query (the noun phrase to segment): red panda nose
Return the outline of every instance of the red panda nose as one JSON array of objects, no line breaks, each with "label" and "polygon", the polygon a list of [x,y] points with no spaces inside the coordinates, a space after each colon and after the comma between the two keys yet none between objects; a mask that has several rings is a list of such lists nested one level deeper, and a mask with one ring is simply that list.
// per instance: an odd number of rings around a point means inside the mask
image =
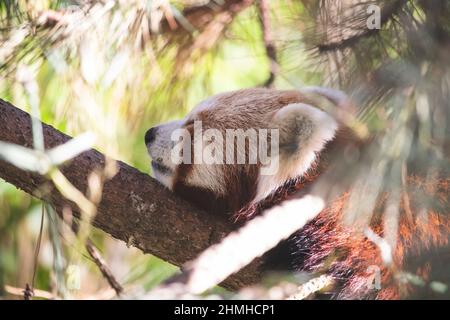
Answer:
[{"label": "red panda nose", "polygon": [[146,132],[145,137],[145,144],[148,145],[154,141],[156,136],[157,127],[152,127]]}]

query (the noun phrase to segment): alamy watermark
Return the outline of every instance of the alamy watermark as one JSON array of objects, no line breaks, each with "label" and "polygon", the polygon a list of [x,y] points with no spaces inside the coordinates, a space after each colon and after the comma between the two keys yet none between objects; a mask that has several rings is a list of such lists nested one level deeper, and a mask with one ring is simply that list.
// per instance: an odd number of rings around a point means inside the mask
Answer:
[{"label": "alamy watermark", "polygon": [[372,4],[368,6],[366,11],[369,16],[366,22],[366,25],[369,30],[380,29],[381,29],[381,10],[380,6]]},{"label": "alamy watermark", "polygon": [[177,129],[172,132],[171,139],[175,143],[171,153],[171,160],[173,164],[205,164],[209,165],[232,164],[261,164],[261,175],[272,175],[276,173],[278,169],[279,159],[279,129],[257,129],[251,128],[244,131],[243,129],[225,129],[225,137],[222,130],[214,129],[209,129],[203,130],[202,121],[195,121],[193,136],[190,131],[184,128]]}]

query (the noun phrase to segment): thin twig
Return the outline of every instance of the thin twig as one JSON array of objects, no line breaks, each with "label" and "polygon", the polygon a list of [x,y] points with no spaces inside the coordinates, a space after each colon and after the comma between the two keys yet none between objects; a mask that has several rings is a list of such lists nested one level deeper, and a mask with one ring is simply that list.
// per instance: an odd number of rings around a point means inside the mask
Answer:
[{"label": "thin twig", "polygon": [[[95,293],[95,295],[87,295],[82,297],[82,299],[91,300],[107,300],[113,298],[115,293],[113,289],[108,288],[108,289],[103,290]],[[33,297],[40,298],[51,300],[57,300],[62,299],[55,295],[50,292],[44,290],[34,289],[34,293]],[[14,287],[9,285],[5,285],[4,288],[6,292],[12,295],[19,296],[23,296],[24,292],[23,288]]]},{"label": "thin twig", "polygon": [[116,279],[107,265],[105,261],[97,249],[93,244],[91,240],[88,239],[86,243],[86,248],[89,254],[97,266],[104,277],[115,291],[118,296],[119,296],[123,293],[124,289],[123,288]]},{"label": "thin twig", "polygon": [[[29,289],[29,285],[25,290],[22,288],[15,287],[7,285],[5,285],[4,289],[6,290],[4,291],[12,295],[19,296],[25,296],[25,298],[28,293],[27,294],[27,289]],[[33,291],[33,296],[35,297],[47,299],[56,299],[58,298],[51,293],[46,291],[35,289]],[[30,299],[24,298],[28,301]]]},{"label": "thin twig", "polygon": [[[89,255],[95,264],[96,264],[103,276],[108,282],[114,291],[116,292],[117,296],[120,296],[124,291],[123,287],[120,284],[115,277],[100,253],[94,244],[91,239],[87,238],[85,243],[85,247]],[[63,219],[64,222],[69,224],[70,228],[76,236],[79,232],[80,228],[79,224],[82,222],[80,221],[76,221],[72,220],[72,222],[67,221]],[[59,216],[62,217],[61,213]]]},{"label": "thin twig", "polygon": [[33,271],[31,284],[30,288],[28,284],[27,283],[24,295],[25,300],[30,300],[26,297],[30,296],[26,293],[30,290],[32,294],[35,282],[35,278],[37,270],[38,262],[38,258],[40,250],[41,242],[42,238],[44,221],[45,213],[44,204],[42,204],[41,217],[41,219],[39,233],[35,249],[34,260]]},{"label": "thin twig", "polygon": [[266,52],[269,62],[270,73],[268,79],[264,82],[263,87],[272,87],[279,68],[278,66],[276,48],[274,44],[272,36],[270,20],[269,1],[267,0],[260,0],[258,4],[260,22],[263,35],[263,39]]}]

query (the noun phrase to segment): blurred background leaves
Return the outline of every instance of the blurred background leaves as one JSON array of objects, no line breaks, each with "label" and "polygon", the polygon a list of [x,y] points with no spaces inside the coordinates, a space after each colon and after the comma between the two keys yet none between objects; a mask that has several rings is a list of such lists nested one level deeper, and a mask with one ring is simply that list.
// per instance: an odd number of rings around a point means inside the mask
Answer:
[{"label": "blurred background leaves", "polygon": [[[30,83],[37,94],[42,120],[73,137],[88,130],[97,134],[96,148],[113,158],[124,161],[148,173],[149,161],[143,141],[144,132],[155,124],[182,116],[199,101],[217,92],[264,85],[270,75],[271,65],[260,17],[259,1],[239,0],[34,0],[2,0],[0,6],[0,97],[30,112]],[[450,5],[448,1],[395,0],[389,1],[321,0],[269,1],[268,14],[277,67],[273,86],[277,88],[298,88],[306,83],[345,88],[360,106],[357,119],[380,137],[367,164],[371,176],[392,176],[391,187],[401,185],[401,171],[405,164],[427,171],[430,167],[448,170],[449,164],[450,40]],[[0,181],[0,295],[4,294],[4,284],[22,288],[30,280],[33,267],[33,252],[39,229],[40,207],[38,201]],[[149,289],[174,272],[175,268],[113,239],[94,229],[92,237],[120,282],[127,287],[137,286]],[[78,298],[91,297],[110,288],[88,257],[80,262],[82,280],[81,289],[71,294]],[[45,232],[39,258],[35,287],[52,292],[56,289],[51,246]],[[370,15],[366,9],[371,3],[381,7],[381,30],[368,30],[366,23]],[[375,198],[381,187],[361,184]],[[62,235],[65,254],[72,250],[73,243]],[[367,209],[368,202],[355,197]]]}]

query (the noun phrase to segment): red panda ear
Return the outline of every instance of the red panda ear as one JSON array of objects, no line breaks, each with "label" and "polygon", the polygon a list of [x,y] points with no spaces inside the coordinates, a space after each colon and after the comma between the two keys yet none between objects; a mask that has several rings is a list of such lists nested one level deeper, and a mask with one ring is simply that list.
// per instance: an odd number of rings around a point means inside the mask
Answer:
[{"label": "red panda ear", "polygon": [[[323,111],[313,106],[302,103],[296,103],[287,105],[275,113],[272,120],[272,127],[278,129],[278,149],[277,151],[276,141],[272,141],[272,147],[270,161],[261,167],[259,175],[256,195],[252,202],[256,203],[263,199],[288,180],[302,175],[310,168],[316,158],[316,154],[322,151],[327,142],[333,139],[338,127],[337,121],[332,117]],[[276,140],[277,136],[272,134],[271,138]]]}]

